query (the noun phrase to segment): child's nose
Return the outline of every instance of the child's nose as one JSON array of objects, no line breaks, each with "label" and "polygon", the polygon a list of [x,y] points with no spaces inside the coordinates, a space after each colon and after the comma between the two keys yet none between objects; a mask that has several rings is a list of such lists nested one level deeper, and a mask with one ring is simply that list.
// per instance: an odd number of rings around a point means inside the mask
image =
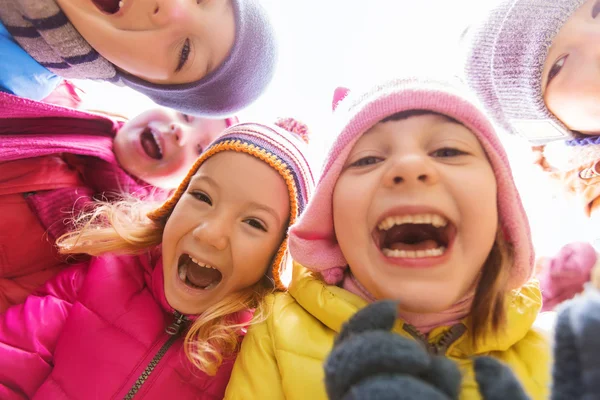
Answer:
[{"label": "child's nose", "polygon": [[208,217],[193,230],[193,236],[198,240],[216,249],[221,251],[227,248],[228,242],[228,228],[226,222],[223,218],[214,217],[212,218]]},{"label": "child's nose", "polygon": [[385,174],[384,179],[385,185],[392,187],[401,184],[410,185],[416,183],[422,183],[429,185],[437,182],[438,178],[436,170],[431,164],[430,160],[423,156],[419,155],[406,155],[392,160]]},{"label": "child's nose", "polygon": [[184,146],[186,141],[185,132],[181,125],[177,123],[171,123],[169,126],[169,131],[170,135],[174,138],[175,142],[180,146]]},{"label": "child's nose", "polygon": [[173,24],[178,24],[175,26],[181,26],[189,16],[191,11],[189,5],[190,1],[180,0],[155,0],[153,7],[150,10],[151,15],[150,16],[152,21],[158,26],[165,26]]}]

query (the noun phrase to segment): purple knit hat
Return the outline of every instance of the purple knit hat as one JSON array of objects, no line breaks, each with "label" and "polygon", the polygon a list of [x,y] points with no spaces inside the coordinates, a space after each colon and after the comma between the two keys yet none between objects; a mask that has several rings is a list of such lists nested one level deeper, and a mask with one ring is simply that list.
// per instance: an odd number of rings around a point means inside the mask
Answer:
[{"label": "purple knit hat", "polygon": [[[257,123],[241,123],[230,127],[205,150],[190,169],[188,174],[171,197],[159,208],[148,214],[149,218],[155,221],[163,221],[168,218],[182,194],[186,191],[190,181],[203,163],[212,156],[224,151],[232,151],[246,153],[259,159],[275,169],[283,178],[289,191],[290,203],[289,225],[294,224],[305,208],[313,191],[314,180],[310,166],[305,156],[308,138],[306,126],[292,119],[280,119],[275,125],[268,125]],[[286,267],[287,237],[280,246],[268,276],[274,280],[276,288],[285,290],[285,285],[281,279]]]},{"label": "purple knit hat", "polygon": [[234,12],[236,30],[234,44],[228,57],[218,68],[198,81],[184,84],[169,84],[165,85],[155,84],[121,71],[120,77],[124,84],[145,95],[158,104],[189,114],[205,117],[223,117],[230,116],[251,104],[263,93],[273,77],[277,56],[277,50],[273,29],[265,11],[258,0],[231,0]]},{"label": "purple knit hat", "polygon": [[363,133],[385,118],[398,112],[414,110],[428,110],[448,116],[462,123],[476,135],[488,157],[497,181],[499,219],[503,233],[507,241],[514,245],[515,256],[513,268],[510,274],[509,285],[511,289],[519,287],[529,279],[533,270],[534,254],[530,236],[529,224],[514,183],[507,157],[491,123],[475,104],[465,97],[466,89],[444,81],[414,78],[390,81],[363,93],[351,93],[339,103],[334,114],[338,135],[329,153],[314,195],[301,219],[290,229],[289,249],[293,259],[307,268],[321,273],[325,281],[330,284],[337,284],[342,281],[347,263],[337,242],[334,227],[332,203],[333,191],[344,164],[350,152]]},{"label": "purple knit hat", "polygon": [[503,0],[488,12],[484,20],[469,28],[464,38],[468,48],[464,67],[468,83],[475,91],[497,123],[509,132],[518,134],[536,144],[573,137],[573,133],[549,111],[544,102],[542,90],[542,75],[544,64],[554,37],[572,14],[583,4],[586,0]]}]

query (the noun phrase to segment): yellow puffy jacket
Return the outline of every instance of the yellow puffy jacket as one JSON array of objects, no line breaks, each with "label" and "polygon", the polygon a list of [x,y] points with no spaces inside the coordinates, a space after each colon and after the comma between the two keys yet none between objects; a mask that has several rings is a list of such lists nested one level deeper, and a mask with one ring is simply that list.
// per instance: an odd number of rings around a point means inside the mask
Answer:
[{"label": "yellow puffy jacket", "polygon": [[[267,319],[251,327],[243,342],[224,399],[237,400],[260,399],[316,400],[327,399],[324,384],[323,363],[331,350],[334,338],[343,324],[358,310],[368,304],[363,299],[341,288],[327,285],[301,266],[295,263],[292,281],[288,293],[277,293],[266,298],[270,311]],[[447,348],[446,356],[457,362],[464,374],[460,398],[465,400],[481,399],[474,376],[471,357],[475,355],[490,355],[507,363],[517,376],[532,399],[539,400],[549,398],[550,372],[550,349],[546,339],[532,328],[541,306],[541,295],[538,283],[533,282],[512,293],[507,300],[507,322],[505,332],[496,336],[490,335],[474,346],[467,330]],[[440,326],[429,333],[430,343],[435,343],[449,328]],[[394,331],[403,336],[412,338],[402,321],[397,321]],[[468,318],[462,322],[468,327]]]}]

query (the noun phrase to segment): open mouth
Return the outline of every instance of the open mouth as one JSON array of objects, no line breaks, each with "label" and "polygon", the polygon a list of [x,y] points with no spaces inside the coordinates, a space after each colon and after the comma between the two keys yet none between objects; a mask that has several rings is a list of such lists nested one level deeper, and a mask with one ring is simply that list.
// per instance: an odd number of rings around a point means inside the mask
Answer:
[{"label": "open mouth", "polygon": [[124,4],[124,0],[92,0],[95,6],[101,11],[108,14],[114,14],[118,12]]},{"label": "open mouth", "polygon": [[456,227],[443,216],[436,214],[416,214],[412,215],[393,216],[387,217],[378,224],[374,234],[375,242],[386,257],[399,258],[422,258],[442,256],[450,246],[456,234]]},{"label": "open mouth", "polygon": [[222,280],[222,275],[220,271],[213,266],[200,262],[187,254],[182,254],[179,259],[178,264],[178,276],[181,281],[188,286],[194,289],[207,290],[215,288]]},{"label": "open mouth", "polygon": [[149,157],[160,161],[163,157],[163,153],[157,133],[150,128],[146,128],[140,136],[141,145],[144,151]]}]

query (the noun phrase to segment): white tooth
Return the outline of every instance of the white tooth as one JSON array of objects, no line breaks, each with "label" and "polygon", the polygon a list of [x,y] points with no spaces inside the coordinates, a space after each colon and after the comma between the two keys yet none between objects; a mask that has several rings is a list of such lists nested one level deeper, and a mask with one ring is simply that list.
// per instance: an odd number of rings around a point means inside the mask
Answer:
[{"label": "white tooth", "polygon": [[393,219],[389,218],[387,218],[384,222],[384,228],[385,230],[389,230],[390,228],[394,226],[394,222]]},{"label": "white tooth", "polygon": [[410,250],[398,250],[386,248],[382,250],[385,256],[389,257],[400,258],[417,258],[434,257],[442,255],[445,251],[445,247],[440,247],[435,249],[421,250],[414,251]]},{"label": "white tooth", "polygon": [[387,217],[385,220],[385,224],[386,222],[387,229],[391,229],[396,223],[396,217],[395,217],[391,216],[393,217]]},{"label": "white tooth", "polygon": [[433,256],[440,256],[444,253],[445,249],[445,247],[441,246],[443,247],[435,248],[437,249],[432,249]]},{"label": "white tooth", "polygon": [[430,214],[426,214],[424,215],[423,216],[423,223],[426,224],[432,224],[432,220],[434,216],[435,215]]},{"label": "white tooth", "polygon": [[448,221],[443,217],[439,215],[435,214],[419,214],[415,215],[409,215],[395,216],[387,217],[384,221],[380,222],[377,228],[382,231],[386,231],[390,229],[395,225],[412,224],[430,224],[437,228],[444,227],[447,225]]},{"label": "white tooth", "polygon": [[119,8],[122,8],[124,4],[124,1],[122,0],[118,3]]},{"label": "white tooth", "polygon": [[401,250],[397,250],[386,248],[384,248],[383,251],[384,255],[385,255],[388,257],[398,257],[396,258],[404,257],[405,251]]},{"label": "white tooth", "polygon": [[447,221],[441,216],[437,215],[433,216],[435,217],[432,222],[433,225],[437,228],[443,227],[447,225]]},{"label": "white tooth", "polygon": [[381,222],[379,226],[379,229],[384,231],[389,229],[390,228],[389,223],[389,218],[387,218]]},{"label": "white tooth", "polygon": [[187,268],[185,264],[179,268],[179,276],[180,280],[185,281],[186,279],[186,272]]},{"label": "white tooth", "polygon": [[152,134],[159,149],[161,155],[163,155],[163,149],[162,149],[160,141],[158,135],[153,131],[152,130]]}]

